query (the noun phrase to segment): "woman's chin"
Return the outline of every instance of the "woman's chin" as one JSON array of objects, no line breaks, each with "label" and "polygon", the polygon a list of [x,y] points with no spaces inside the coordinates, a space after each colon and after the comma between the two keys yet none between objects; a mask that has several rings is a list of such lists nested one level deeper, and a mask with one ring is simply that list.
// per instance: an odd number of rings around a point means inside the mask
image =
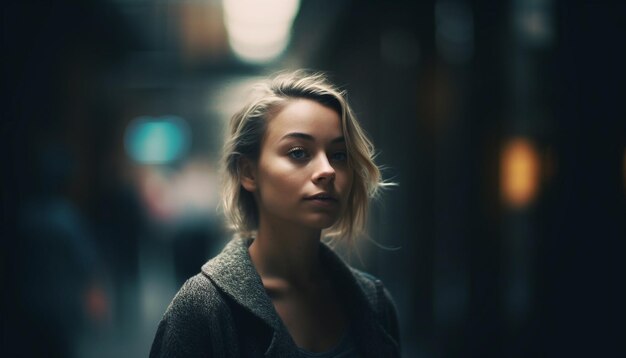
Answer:
[{"label": "woman's chin", "polygon": [[337,221],[337,219],[333,218],[319,218],[315,220],[312,220],[309,224],[310,227],[318,230],[325,230],[331,228]]}]

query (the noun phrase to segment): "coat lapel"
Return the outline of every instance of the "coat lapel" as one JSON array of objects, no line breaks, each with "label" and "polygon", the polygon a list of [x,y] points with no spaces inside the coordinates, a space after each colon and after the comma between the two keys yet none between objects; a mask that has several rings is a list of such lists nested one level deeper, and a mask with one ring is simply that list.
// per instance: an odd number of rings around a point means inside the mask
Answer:
[{"label": "coat lapel", "polygon": [[216,286],[238,303],[265,322],[265,323],[276,331],[280,330],[282,324],[275,310],[270,298],[266,293],[263,287],[261,279],[253,265],[248,252],[248,247],[251,241],[237,238],[227,244],[221,254],[212,259],[202,266],[202,272],[212,280]]}]

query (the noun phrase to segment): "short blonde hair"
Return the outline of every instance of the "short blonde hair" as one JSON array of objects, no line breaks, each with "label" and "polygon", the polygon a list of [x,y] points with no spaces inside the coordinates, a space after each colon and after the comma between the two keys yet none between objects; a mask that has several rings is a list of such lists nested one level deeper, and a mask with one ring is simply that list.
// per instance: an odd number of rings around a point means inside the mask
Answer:
[{"label": "short blonde hair", "polygon": [[346,99],[346,93],[338,89],[329,82],[323,73],[309,73],[302,70],[293,72],[280,73],[257,86],[256,96],[231,118],[225,140],[222,160],[223,180],[223,190],[222,203],[230,228],[234,229],[240,236],[251,236],[258,227],[259,218],[258,209],[253,194],[244,189],[241,184],[239,159],[243,157],[253,161],[258,160],[268,120],[272,118],[273,114],[291,100],[298,99],[310,99],[334,110],[339,114],[348,156],[348,163],[354,174],[353,184],[343,213],[335,224],[325,230],[324,235],[328,237],[347,239],[351,241],[364,230],[370,201],[386,183],[382,182],[380,170],[374,162],[374,147],[357,120]]}]

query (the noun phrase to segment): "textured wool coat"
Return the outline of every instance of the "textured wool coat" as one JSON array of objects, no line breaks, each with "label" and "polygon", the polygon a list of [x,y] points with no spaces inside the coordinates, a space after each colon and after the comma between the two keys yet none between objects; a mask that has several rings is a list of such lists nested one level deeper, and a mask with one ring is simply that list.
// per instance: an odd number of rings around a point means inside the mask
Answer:
[{"label": "textured wool coat", "polygon": [[[299,357],[298,348],[276,311],[249,256],[248,248],[253,240],[236,238],[229,242],[220,254],[203,265],[201,273],[191,278],[184,284],[171,303],[158,327],[149,357]],[[332,283],[346,310],[350,321],[350,329],[359,354],[363,357],[399,357],[399,337],[396,311],[389,294],[380,281],[372,276],[349,267],[327,245],[321,244],[320,259],[330,274]]]}]

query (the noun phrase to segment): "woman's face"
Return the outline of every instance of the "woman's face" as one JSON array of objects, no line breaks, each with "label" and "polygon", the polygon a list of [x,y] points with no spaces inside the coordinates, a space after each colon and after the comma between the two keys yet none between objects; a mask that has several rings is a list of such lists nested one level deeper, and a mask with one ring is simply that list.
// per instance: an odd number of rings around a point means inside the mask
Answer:
[{"label": "woman's face", "polygon": [[245,179],[241,182],[247,190],[254,192],[259,212],[260,225],[294,225],[312,229],[320,229],[328,228],[338,220],[346,204],[353,178],[353,171],[348,165],[347,152],[338,114],[333,110],[307,98],[290,101],[277,115],[268,121],[266,134],[261,146],[261,151],[258,162],[252,166],[252,180]]}]

